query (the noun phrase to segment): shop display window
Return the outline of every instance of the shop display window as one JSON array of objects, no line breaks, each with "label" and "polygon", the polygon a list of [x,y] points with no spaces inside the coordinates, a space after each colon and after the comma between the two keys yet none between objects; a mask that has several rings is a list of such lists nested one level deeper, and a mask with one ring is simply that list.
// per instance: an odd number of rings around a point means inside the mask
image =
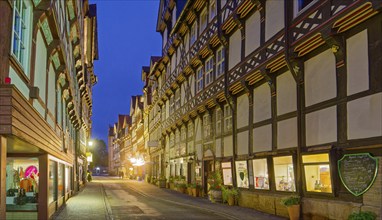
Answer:
[{"label": "shop display window", "polygon": [[268,172],[267,159],[256,159],[252,161],[253,167],[254,185],[255,189],[262,189],[269,190],[269,181]]},{"label": "shop display window", "polygon": [[57,175],[58,181],[58,185],[57,189],[58,197],[64,196],[64,167],[65,165],[63,164],[59,164],[58,166]]},{"label": "shop display window", "polygon": [[6,210],[9,211],[15,210],[32,211],[37,211],[38,190],[39,180],[39,163],[38,158],[7,158],[6,171]]},{"label": "shop display window", "polygon": [[57,171],[56,173],[57,167],[57,162],[50,160],[49,161],[49,167],[48,186],[48,202],[51,203],[57,200],[57,186],[56,188],[57,182]]},{"label": "shop display window", "polygon": [[244,188],[249,188],[248,170],[247,167],[247,161],[236,161],[235,163],[236,169],[236,173],[237,187]]},{"label": "shop display window", "polygon": [[65,193],[68,193],[71,189],[71,167],[67,166],[65,166]]},{"label": "shop display window", "polygon": [[311,192],[332,193],[332,188],[329,159],[329,156],[326,152],[325,154],[303,155],[302,160],[304,168],[305,176],[305,181],[306,191]]},{"label": "shop display window", "polygon": [[296,191],[294,173],[293,161],[292,156],[284,156],[280,157],[274,157],[273,159],[274,169],[276,188],[277,191],[287,191],[294,192]]},{"label": "shop display window", "polygon": [[223,178],[223,184],[226,185],[231,185],[231,186],[233,185],[232,180],[232,171],[231,162],[222,162],[221,164],[222,168]]}]

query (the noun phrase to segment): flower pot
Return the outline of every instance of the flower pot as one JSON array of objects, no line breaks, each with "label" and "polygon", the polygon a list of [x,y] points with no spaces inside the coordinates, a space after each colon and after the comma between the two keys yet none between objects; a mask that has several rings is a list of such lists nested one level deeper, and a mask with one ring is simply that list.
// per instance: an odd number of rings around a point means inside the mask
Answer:
[{"label": "flower pot", "polygon": [[298,220],[300,216],[300,205],[291,205],[293,206],[288,206],[287,208],[290,219],[291,220]]},{"label": "flower pot", "polygon": [[211,190],[209,191],[210,197],[210,201],[213,202],[222,202],[222,191],[220,190]]},{"label": "flower pot", "polygon": [[197,188],[192,188],[191,191],[192,189],[192,194],[194,197],[198,197],[198,192]]},{"label": "flower pot", "polygon": [[188,195],[192,196],[192,188],[191,187],[187,187],[187,191]]},{"label": "flower pot", "polygon": [[232,206],[235,205],[235,197],[233,195],[229,195],[227,199],[227,201],[228,205]]}]

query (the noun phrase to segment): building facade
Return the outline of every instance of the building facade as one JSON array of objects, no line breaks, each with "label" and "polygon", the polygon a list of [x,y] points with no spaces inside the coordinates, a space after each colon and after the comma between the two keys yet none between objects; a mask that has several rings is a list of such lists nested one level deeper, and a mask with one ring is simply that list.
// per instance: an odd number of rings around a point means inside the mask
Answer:
[{"label": "building facade", "polygon": [[[341,163],[352,155],[366,155],[376,161],[382,159],[382,65],[381,60],[382,18],[380,1],[323,1],[229,0],[189,1],[161,0],[158,14],[157,29],[163,38],[162,57],[150,61],[150,67],[143,70],[145,106],[146,146],[150,154],[151,174],[158,177],[162,174],[167,177],[184,176],[188,182],[200,182],[207,194],[208,186],[207,179],[210,173],[216,171],[222,173],[224,185],[238,187],[240,191],[239,205],[282,216],[287,216],[286,208],[280,205],[280,198],[297,193],[302,197],[302,211],[304,220],[319,217],[331,219],[346,219],[352,211],[371,210],[381,217],[382,207],[382,172],[376,171],[370,186],[360,194],[349,191],[343,183]],[[381,170],[381,162],[373,165]]]},{"label": "building facade", "polygon": [[56,1],[26,0],[9,0],[0,2],[0,13],[2,17],[0,32],[0,64],[1,68],[0,79],[0,116],[1,182],[0,219],[49,219],[58,208],[64,204],[83,181],[86,173],[86,149],[91,130],[92,98],[92,87],[97,81],[93,68],[93,62],[98,58],[96,5],[89,5],[87,0]]}]

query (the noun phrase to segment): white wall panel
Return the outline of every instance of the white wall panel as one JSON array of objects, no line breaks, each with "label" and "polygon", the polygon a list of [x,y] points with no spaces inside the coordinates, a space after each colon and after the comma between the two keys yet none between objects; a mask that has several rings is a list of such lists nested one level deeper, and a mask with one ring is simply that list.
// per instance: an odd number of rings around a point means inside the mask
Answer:
[{"label": "white wall panel", "polygon": [[348,95],[354,94],[359,92],[364,91],[369,89],[369,72],[368,41],[368,37],[367,30],[365,30],[351,37],[346,41],[347,61],[347,91]]},{"label": "white wall panel", "polygon": [[269,86],[266,83],[254,89],[254,96],[253,94],[254,102],[254,122],[257,122],[265,120],[271,118],[271,94]]},{"label": "white wall panel", "polygon": [[353,139],[373,137],[382,136],[382,93],[375,94],[348,102],[347,107],[348,113],[347,117],[348,129],[347,133],[349,139]]},{"label": "white wall panel", "polygon": [[284,1],[276,0],[267,0],[266,3],[265,29],[265,38],[266,42],[268,40],[284,27]]},{"label": "white wall panel", "polygon": [[305,62],[305,98],[306,106],[308,106],[336,97],[336,72],[335,57],[331,50],[329,49],[312,58]]},{"label": "white wall panel", "polygon": [[249,114],[249,102],[248,97],[247,95],[243,95],[237,98],[237,128],[241,128],[247,126],[248,126],[249,118],[248,120]]},{"label": "white wall panel", "polygon": [[277,115],[281,115],[287,113],[292,112],[297,110],[297,90],[295,81],[292,75],[289,71],[287,71],[276,78],[277,91],[276,95],[277,99]]},{"label": "white wall panel", "polygon": [[245,56],[247,56],[256,49],[260,46],[260,38],[261,34],[260,25],[260,15],[259,11],[257,11],[247,19],[246,22],[245,29],[246,27],[245,34],[246,32],[245,45]]},{"label": "white wall panel", "polygon": [[237,134],[237,154],[240,155],[245,155],[249,153],[248,150],[249,143],[248,142],[248,137],[249,133],[248,131],[244,131]]},{"label": "white wall panel", "polygon": [[272,148],[272,126],[271,125],[267,125],[253,129],[253,151],[255,152],[270,151]]},{"label": "white wall panel", "polygon": [[280,149],[295,147],[297,147],[297,137],[298,139],[297,130],[297,118],[290,118],[292,119],[282,120],[284,121],[279,121],[277,125],[277,148]]},{"label": "white wall panel", "polygon": [[335,142],[337,139],[337,120],[336,115],[337,117],[336,107],[334,106],[325,109],[310,113],[306,115],[306,145],[309,146],[327,143],[331,142]]},{"label": "white wall panel", "polygon": [[224,155],[225,157],[230,156],[234,155],[233,154],[233,144],[232,135],[224,137]]},{"label": "white wall panel", "polygon": [[229,70],[233,67],[240,62],[241,58],[241,32],[242,31],[238,30],[230,37],[229,42]]}]

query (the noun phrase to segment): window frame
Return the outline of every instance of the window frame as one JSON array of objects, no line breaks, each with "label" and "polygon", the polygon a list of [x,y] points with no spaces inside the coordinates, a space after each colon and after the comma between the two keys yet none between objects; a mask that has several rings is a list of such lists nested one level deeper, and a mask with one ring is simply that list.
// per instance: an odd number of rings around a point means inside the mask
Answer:
[{"label": "window frame", "polygon": [[220,136],[222,132],[221,133],[222,118],[223,114],[222,116],[222,110],[219,108],[217,108],[215,114],[216,114],[215,119],[215,132],[216,136]]},{"label": "window frame", "polygon": [[[273,176],[272,176],[274,184],[274,188],[276,192],[292,193],[296,193],[297,192],[296,177],[296,172],[295,157],[292,155],[280,155],[272,157],[272,164],[273,172]],[[291,157],[292,161],[293,171],[294,187],[294,191],[278,190],[277,188],[277,184],[280,184],[276,182],[277,177],[276,176],[276,169],[275,158],[280,158],[282,157]]]},{"label": "window frame", "polygon": [[198,35],[197,31],[198,33],[198,26],[196,21],[195,20],[192,26],[191,25],[190,36],[190,49],[192,46],[196,41]]},{"label": "window frame", "polygon": [[224,75],[225,69],[225,51],[224,47],[220,47],[216,52],[216,79],[223,75]]},{"label": "window frame", "polygon": [[[252,175],[253,181],[253,186],[255,190],[268,191],[272,190],[271,189],[271,185],[270,182],[272,182],[270,173],[269,159],[266,157],[262,158],[256,158],[252,159],[251,163],[252,167],[252,171],[253,177]],[[265,160],[267,175],[267,177],[264,177],[268,179],[268,188],[256,188],[256,183],[255,168],[254,170],[255,165],[254,161],[259,161],[261,160]]]},{"label": "window frame", "polygon": [[204,85],[204,70],[203,72],[204,68],[203,67],[199,67],[201,68],[197,69],[196,74],[196,93],[198,93],[203,90],[204,86],[203,83]]},{"label": "window frame", "polygon": [[216,17],[217,11],[217,5],[216,0],[210,0],[209,5],[209,21],[211,21]]},{"label": "window frame", "polygon": [[213,60],[214,62],[213,56],[209,58],[205,61],[204,71],[205,79],[205,85],[206,87],[212,83],[213,82],[214,70],[214,65]]},{"label": "window frame", "polygon": [[200,19],[199,34],[200,34],[206,29],[208,22],[208,16],[207,9],[206,7],[201,11],[200,15]]},{"label": "window frame", "polygon": [[224,107],[224,132],[227,132],[232,131],[232,111],[229,105],[227,103]]}]

